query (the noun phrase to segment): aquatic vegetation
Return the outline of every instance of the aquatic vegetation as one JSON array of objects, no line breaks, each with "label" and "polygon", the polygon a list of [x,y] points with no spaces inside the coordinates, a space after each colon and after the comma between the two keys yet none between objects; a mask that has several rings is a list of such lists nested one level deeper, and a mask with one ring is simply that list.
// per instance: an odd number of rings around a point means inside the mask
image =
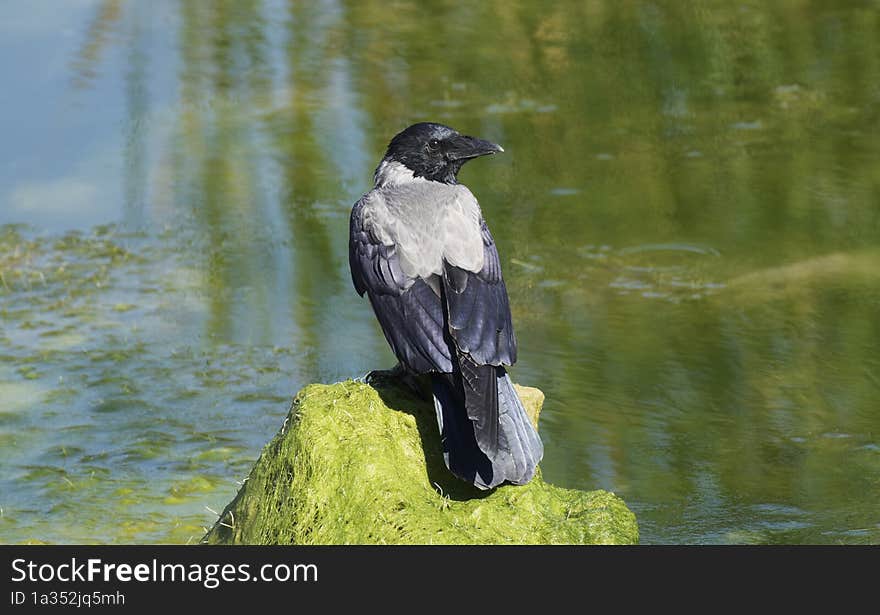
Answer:
[{"label": "aquatic vegetation", "polygon": [[[108,227],[56,237],[43,236],[21,226],[0,227],[0,264],[6,284],[0,290],[0,310],[4,323],[0,345],[4,358],[0,372],[0,461],[6,470],[0,478],[1,541],[96,542],[136,541],[183,542],[199,537],[211,515],[205,508],[204,495],[227,490],[252,462],[249,452],[261,444],[263,433],[241,433],[239,413],[249,408],[262,408],[264,430],[271,430],[273,414],[281,416],[287,396],[284,367],[291,357],[289,351],[227,345],[199,347],[196,330],[185,342],[174,323],[189,306],[181,307],[175,296],[195,291],[189,283],[180,291],[163,279],[168,270],[174,270],[179,258],[170,244],[147,243]],[[156,522],[168,515],[168,506],[179,510],[180,519]],[[261,382],[261,393],[253,393],[254,382]],[[165,293],[151,292],[164,283]],[[37,514],[34,506],[51,514]]]},{"label": "aquatic vegetation", "polygon": [[[348,380],[331,385],[310,385],[298,393],[281,431],[265,448],[234,500],[226,508],[203,541],[210,543],[244,544],[637,544],[638,524],[621,499],[605,491],[581,492],[546,484],[539,473],[525,486],[503,486],[485,493],[449,474],[443,463],[432,403],[417,399],[391,382],[375,387]],[[518,388],[535,423],[544,395],[535,389]]]}]

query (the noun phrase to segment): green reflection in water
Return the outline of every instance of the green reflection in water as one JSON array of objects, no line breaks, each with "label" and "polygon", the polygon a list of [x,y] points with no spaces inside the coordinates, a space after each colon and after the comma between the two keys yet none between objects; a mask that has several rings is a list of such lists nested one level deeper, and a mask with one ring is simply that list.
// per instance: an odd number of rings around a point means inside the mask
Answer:
[{"label": "green reflection in water", "polygon": [[[505,155],[467,167],[461,177],[478,196],[501,249],[521,350],[515,378],[546,390],[544,477],[567,487],[614,489],[637,510],[644,542],[879,542],[880,396],[880,168],[877,164],[880,111],[880,16],[871,4],[672,2],[426,2],[204,2],[181,0],[142,7],[107,0],[81,19],[82,43],[70,66],[81,99],[98,78],[115,79],[127,102],[118,143],[125,161],[117,229],[50,237],[8,227],[3,234],[0,297],[3,317],[0,434],[4,473],[0,538],[5,540],[184,541],[212,520],[203,507],[221,508],[285,413],[285,398],[304,382],[336,380],[390,364],[391,358],[366,306],[349,286],[346,257],[348,209],[363,191],[390,135],[414,120],[435,119],[504,144]],[[159,48],[160,30],[173,32],[174,50]],[[106,57],[120,53],[124,72],[114,75]]]}]

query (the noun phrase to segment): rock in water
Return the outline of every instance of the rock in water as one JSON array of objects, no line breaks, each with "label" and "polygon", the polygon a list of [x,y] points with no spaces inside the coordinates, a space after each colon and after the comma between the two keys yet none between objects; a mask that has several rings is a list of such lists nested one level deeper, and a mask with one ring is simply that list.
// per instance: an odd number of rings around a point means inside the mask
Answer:
[{"label": "rock in water", "polygon": [[[544,482],[539,472],[527,486],[506,485],[485,493],[451,475],[444,466],[433,404],[418,399],[394,382],[372,386],[351,380],[331,385],[308,385],[296,396],[282,428],[264,450],[236,497],[202,541],[215,544],[635,544],[639,542],[636,518],[620,498],[606,491],[587,492],[561,488]],[[518,391],[535,424],[544,396],[539,390],[519,386]]]}]

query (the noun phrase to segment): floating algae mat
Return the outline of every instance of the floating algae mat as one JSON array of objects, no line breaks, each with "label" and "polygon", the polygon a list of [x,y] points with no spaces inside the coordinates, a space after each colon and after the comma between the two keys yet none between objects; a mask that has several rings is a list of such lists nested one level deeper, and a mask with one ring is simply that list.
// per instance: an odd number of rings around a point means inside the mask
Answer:
[{"label": "floating algae mat", "polygon": [[[373,386],[349,380],[336,385],[309,385],[297,395],[282,429],[265,449],[241,489],[205,537],[206,543],[273,544],[628,544],[639,542],[636,519],[620,498],[606,491],[582,492],[546,484],[539,473],[527,486],[506,486],[484,493],[453,477],[444,467],[433,407],[392,383]],[[518,388],[531,415],[536,419],[544,397],[537,389]]]},{"label": "floating algae mat", "polygon": [[0,226],[0,543],[196,543],[216,516],[204,507],[230,491],[250,467],[266,433],[281,421],[291,388],[290,373],[297,373],[302,353],[283,347],[216,341],[207,325],[212,315],[204,307],[215,292],[207,275],[186,274],[195,262],[183,247],[203,245],[181,234],[150,238],[109,227],[55,235],[20,226]]}]

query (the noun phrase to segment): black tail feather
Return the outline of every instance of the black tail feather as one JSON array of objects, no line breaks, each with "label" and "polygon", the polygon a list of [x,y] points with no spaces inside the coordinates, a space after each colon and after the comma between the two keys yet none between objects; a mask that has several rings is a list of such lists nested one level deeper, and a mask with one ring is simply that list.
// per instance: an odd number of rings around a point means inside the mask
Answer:
[{"label": "black tail feather", "polygon": [[466,410],[460,380],[452,374],[435,374],[431,376],[435,407],[441,439],[444,461],[448,469],[458,477],[484,489],[493,483],[493,473],[492,464],[488,457],[480,448],[477,442],[474,429]]},{"label": "black tail feather", "polygon": [[482,489],[492,488],[506,481],[516,484],[524,484],[532,478],[543,453],[543,445],[503,367],[478,366],[467,360],[459,362],[463,369],[453,374],[431,374],[435,408],[440,429],[445,463],[454,474]]},{"label": "black tail feather", "polygon": [[497,372],[501,368],[490,365],[477,365],[469,356],[459,353],[457,366],[460,379],[460,389],[463,393],[463,403],[468,417],[472,423],[476,440],[481,450],[485,451],[489,454],[498,448],[499,440],[499,406]]}]

